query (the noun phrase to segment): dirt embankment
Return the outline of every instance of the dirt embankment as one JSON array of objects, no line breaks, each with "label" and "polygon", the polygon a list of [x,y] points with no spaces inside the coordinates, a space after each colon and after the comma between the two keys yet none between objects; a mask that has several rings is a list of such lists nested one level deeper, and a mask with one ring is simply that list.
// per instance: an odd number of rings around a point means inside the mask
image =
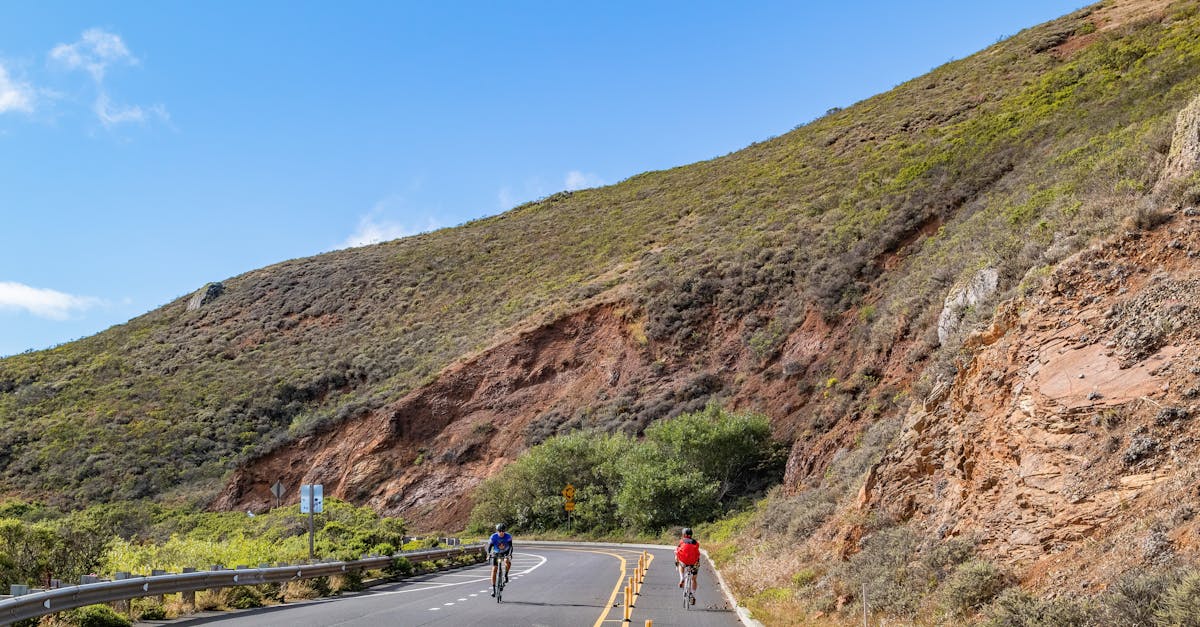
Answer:
[{"label": "dirt embankment", "polygon": [[471,489],[526,448],[525,427],[546,408],[570,398],[581,405],[621,381],[639,380],[650,362],[643,347],[628,334],[620,312],[614,305],[603,305],[547,324],[466,362],[449,367],[434,382],[377,411],[291,443],[238,470],[213,506],[219,509],[265,509],[270,502],[269,486],[279,479],[288,488],[304,483],[324,483],[326,494],[373,506],[383,512],[403,514],[421,528],[461,525],[469,511]]},{"label": "dirt embankment", "polygon": [[[857,365],[859,352],[846,325],[830,324],[813,311],[780,345],[777,352],[765,358],[748,349],[740,321],[706,330],[709,345],[686,354],[645,340],[635,307],[613,302],[598,304],[519,334],[474,357],[447,368],[434,381],[386,407],[290,443],[236,470],[213,508],[262,511],[273,501],[268,488],[277,480],[290,489],[303,483],[322,483],[327,494],[405,517],[417,529],[456,528],[467,522],[473,489],[546,435],[575,428],[640,430],[656,418],[699,407],[716,395],[731,409],[758,411],[771,417],[779,438],[798,441],[788,465],[788,480],[795,484],[822,470],[830,458],[856,435],[865,422],[837,413],[857,390],[811,384],[818,374],[834,373],[846,379]],[[884,376],[895,388],[904,384],[902,369],[891,369],[900,374]]]},{"label": "dirt embankment", "polygon": [[1002,561],[1019,564],[1032,580],[1055,585],[1067,581],[1083,586],[1106,579],[1106,570],[1159,560],[1174,551],[1200,549],[1200,526],[1193,503],[1200,487],[1200,333],[1200,211],[1178,210],[1171,221],[1149,233],[1133,230],[1079,254],[1057,267],[1042,290],[1027,300],[1001,308],[991,328],[969,339],[963,368],[946,400],[932,407],[912,407],[892,451],[869,473],[859,506],[883,511],[897,520],[912,520],[937,536],[977,537],[984,552]]}]

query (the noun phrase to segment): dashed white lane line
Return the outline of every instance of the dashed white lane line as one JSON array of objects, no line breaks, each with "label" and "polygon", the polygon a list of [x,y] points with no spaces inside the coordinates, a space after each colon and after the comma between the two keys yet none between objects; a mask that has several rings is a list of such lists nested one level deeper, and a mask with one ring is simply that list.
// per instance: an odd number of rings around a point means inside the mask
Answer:
[{"label": "dashed white lane line", "polygon": [[[359,597],[353,597],[343,600],[350,600],[354,598],[368,598],[368,596],[378,596],[400,594],[416,591],[429,590],[478,582],[490,581],[490,572],[488,572],[483,577],[464,574],[450,574],[438,576],[439,578],[449,576],[470,577],[469,580],[444,583],[438,583],[433,581],[419,582],[412,583],[419,584],[423,587],[410,587],[402,590],[398,590]],[[536,561],[536,563],[517,574],[511,577],[518,578],[535,570],[547,562],[547,558],[541,555],[527,554],[529,558],[520,561],[530,563]],[[483,593],[488,593],[491,589],[482,589],[479,593],[468,595],[474,597]],[[443,607],[432,607],[428,611],[440,611]],[[444,603],[444,606],[454,606],[454,602]],[[459,599],[460,602],[467,599]]]}]

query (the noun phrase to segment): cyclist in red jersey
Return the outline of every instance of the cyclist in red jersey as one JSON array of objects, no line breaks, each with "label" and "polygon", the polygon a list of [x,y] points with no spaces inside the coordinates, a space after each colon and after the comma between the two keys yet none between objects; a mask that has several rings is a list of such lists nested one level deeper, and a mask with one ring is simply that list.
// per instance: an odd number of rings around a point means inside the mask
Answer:
[{"label": "cyclist in red jersey", "polygon": [[[684,585],[684,569],[687,567],[693,567],[698,566],[700,555],[700,547],[698,541],[692,538],[693,533],[691,528],[683,528],[681,538],[675,550],[675,560],[679,576],[679,586],[681,589]],[[693,592],[698,587],[698,576],[699,568],[694,568],[697,576],[693,577]]]}]

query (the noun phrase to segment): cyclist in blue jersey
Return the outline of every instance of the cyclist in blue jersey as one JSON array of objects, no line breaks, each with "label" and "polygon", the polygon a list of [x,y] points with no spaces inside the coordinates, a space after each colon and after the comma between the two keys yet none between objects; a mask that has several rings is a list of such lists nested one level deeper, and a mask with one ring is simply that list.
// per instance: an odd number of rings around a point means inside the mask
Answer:
[{"label": "cyclist in blue jersey", "polygon": [[508,584],[508,574],[511,567],[511,558],[513,547],[513,537],[506,532],[504,523],[496,524],[496,532],[491,536],[488,549],[493,565],[491,578],[492,586],[492,596],[495,596],[495,588],[500,560],[504,559],[504,582]]}]

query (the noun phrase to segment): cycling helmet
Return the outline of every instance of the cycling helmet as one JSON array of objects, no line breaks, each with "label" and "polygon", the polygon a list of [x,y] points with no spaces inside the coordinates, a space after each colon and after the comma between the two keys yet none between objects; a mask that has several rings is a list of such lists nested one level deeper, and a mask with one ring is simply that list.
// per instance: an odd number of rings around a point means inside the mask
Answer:
[{"label": "cycling helmet", "polygon": [[495,526],[496,531],[499,532],[504,532],[506,528],[505,524],[504,523],[500,523]]},{"label": "cycling helmet", "polygon": [[685,528],[681,531],[683,536],[691,537],[693,534],[693,530],[690,528]]}]

